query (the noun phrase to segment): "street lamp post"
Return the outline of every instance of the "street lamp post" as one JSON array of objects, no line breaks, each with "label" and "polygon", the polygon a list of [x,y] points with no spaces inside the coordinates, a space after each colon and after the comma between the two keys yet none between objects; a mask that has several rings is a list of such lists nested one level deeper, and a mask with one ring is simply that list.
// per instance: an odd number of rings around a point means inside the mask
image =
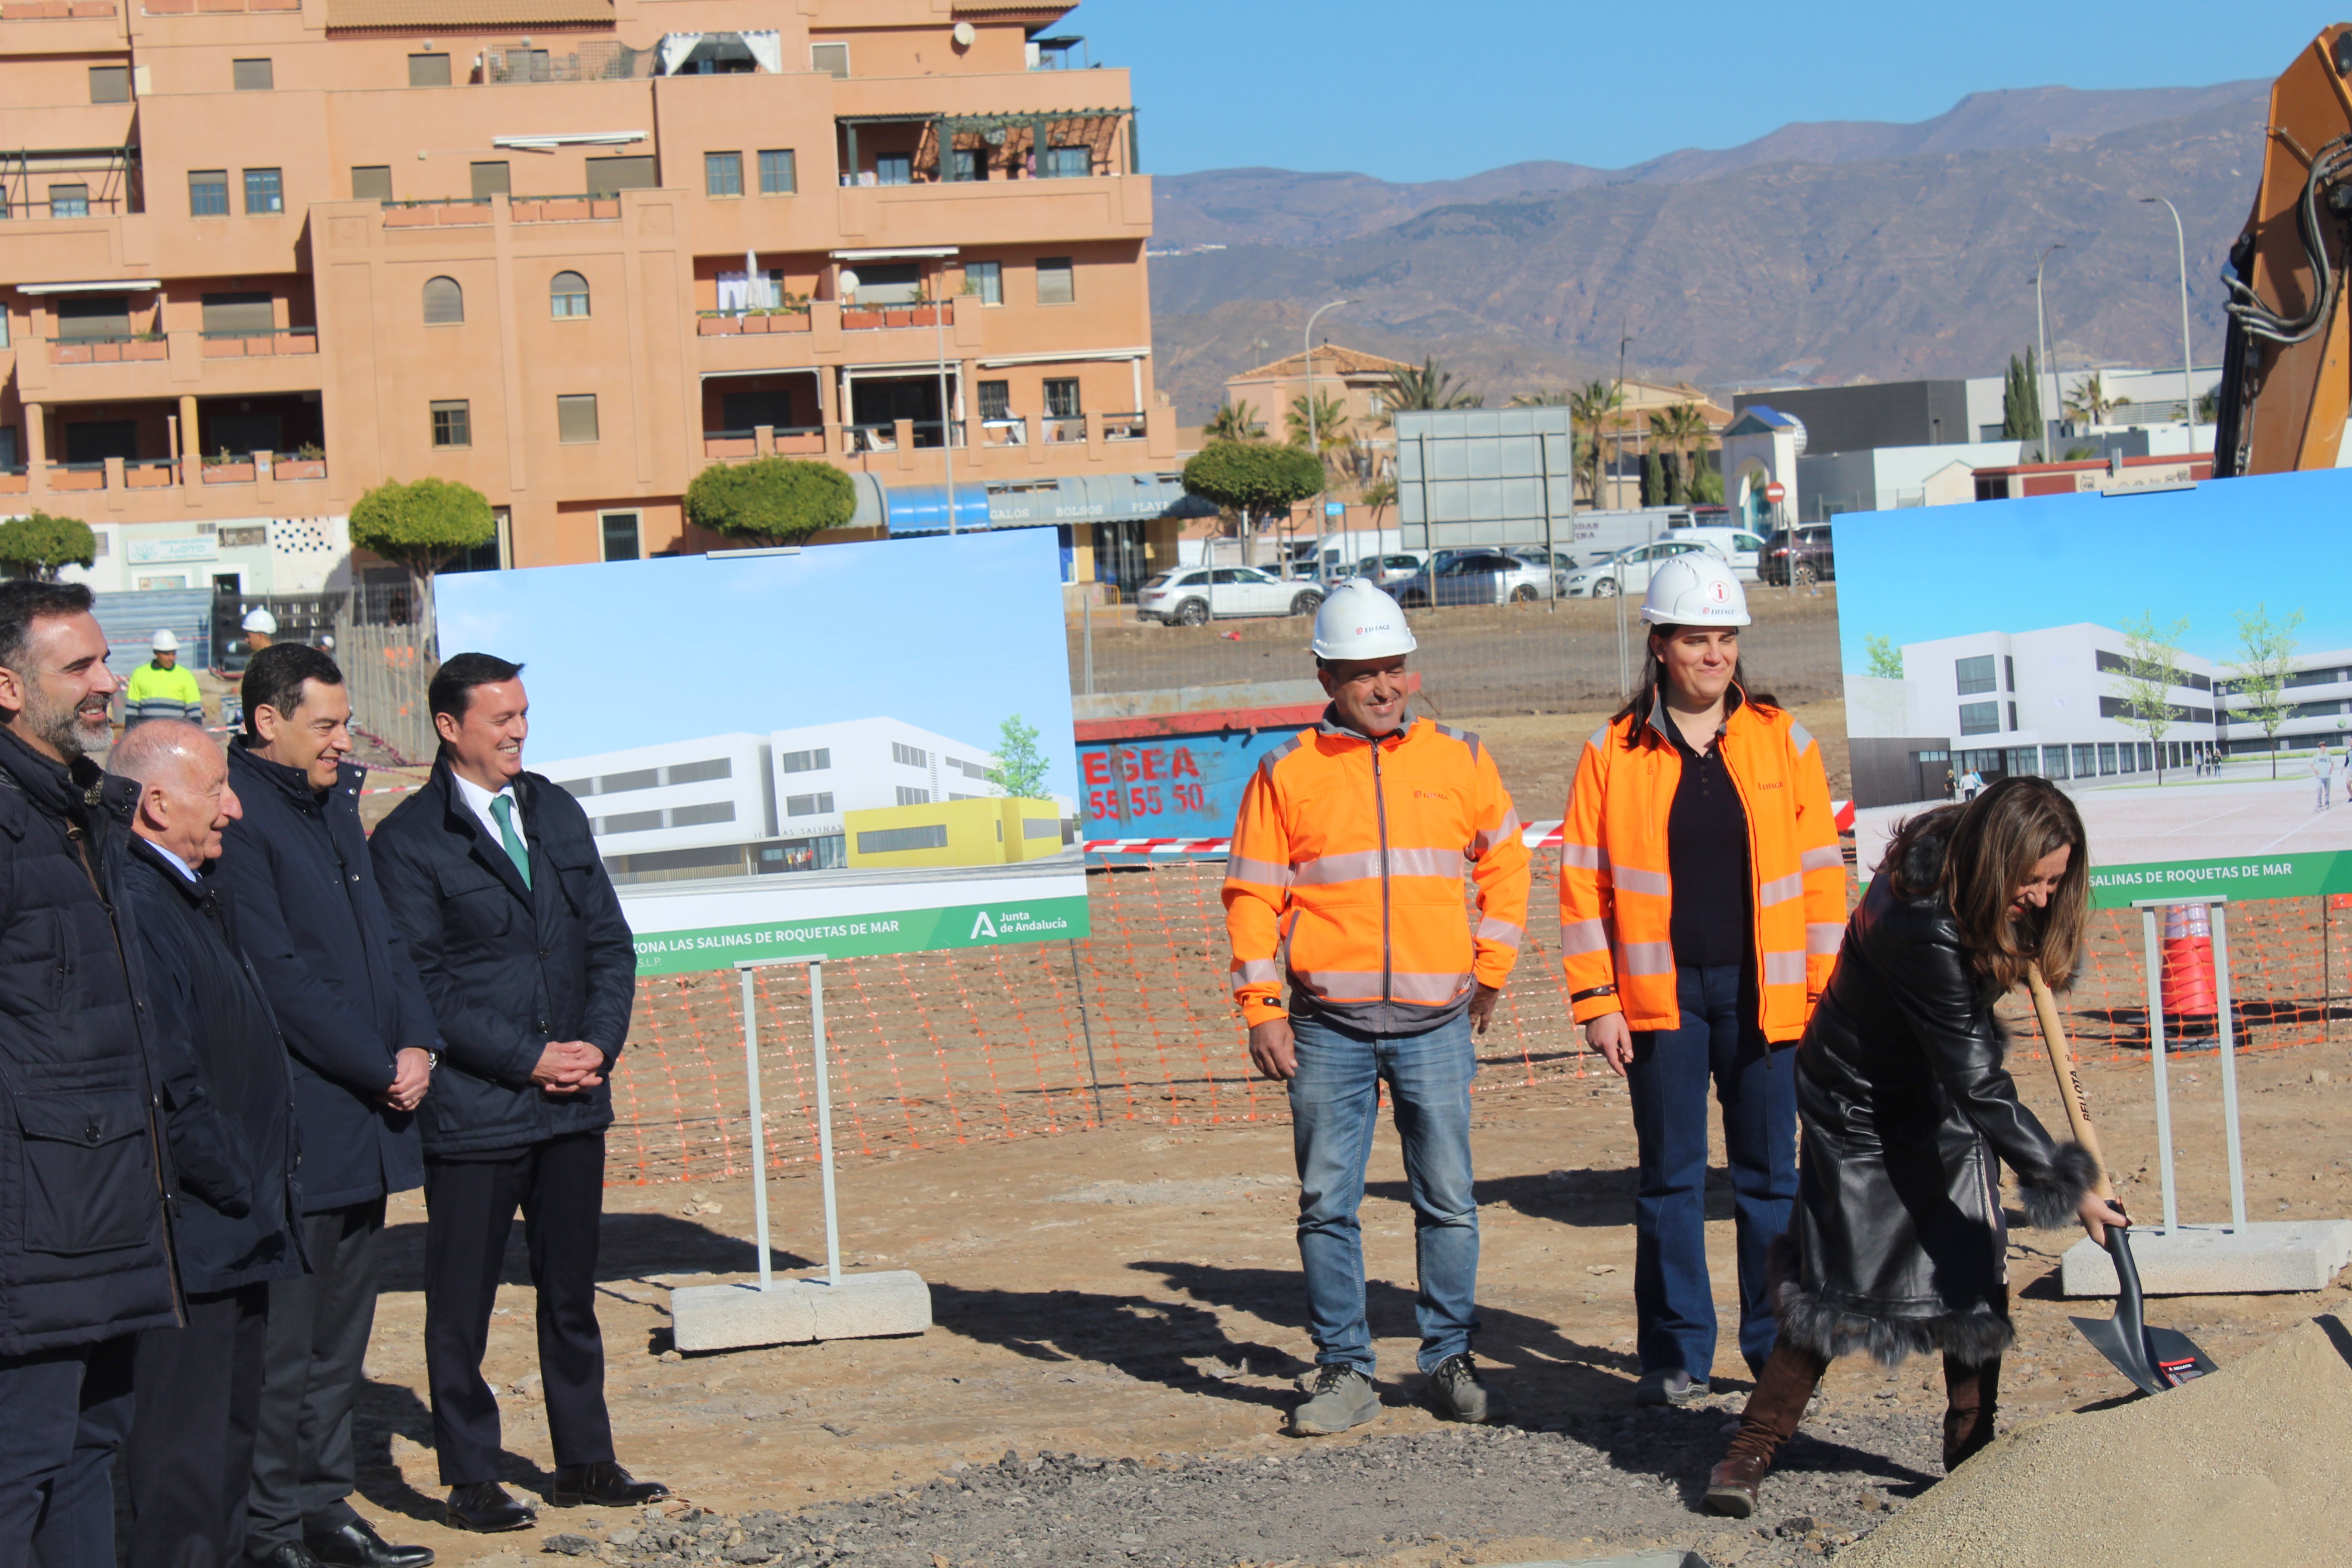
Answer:
[{"label": "street lamp post", "polygon": [[2043,369],[2051,382],[2052,405],[2042,421],[2043,437],[2042,462],[2053,461],[2053,453],[2054,443],[2053,413],[2059,400],[2059,390],[2054,365],[2051,360],[2043,303],[2042,279],[2044,265],[2049,256],[2058,249],[2065,247],[2063,243],[2053,243],[2038,258],[2034,280],[2036,295],[2037,331]]},{"label": "street lamp post", "polygon": [[2191,361],[2188,294],[2186,281],[2185,236],[2178,211],[2169,199],[2159,197],[2140,198],[2143,205],[2158,204],[2166,206],[2175,225],[2179,268],[2183,356],[2183,383],[2184,416],[2189,427],[2190,455],[2194,455],[2197,445],[2195,436],[2196,415]]},{"label": "street lamp post", "polygon": [[[1319,474],[1322,463],[1317,423],[1312,360],[1314,323],[1325,311],[1354,301],[1343,299],[1328,302],[1311,312],[1303,334],[1307,420],[1309,453],[1318,460]],[[1316,539],[1313,576],[1320,589],[1324,530],[1325,490],[1319,481],[1316,502]]]}]

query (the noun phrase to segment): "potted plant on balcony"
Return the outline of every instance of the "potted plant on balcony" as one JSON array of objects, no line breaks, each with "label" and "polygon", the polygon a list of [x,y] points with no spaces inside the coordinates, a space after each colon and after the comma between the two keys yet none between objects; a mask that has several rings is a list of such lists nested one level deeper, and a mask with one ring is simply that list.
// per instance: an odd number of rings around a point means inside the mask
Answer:
[{"label": "potted plant on balcony", "polygon": [[256,468],[249,454],[241,458],[234,456],[225,447],[216,453],[203,459],[203,483],[213,484],[251,482],[256,479]]},{"label": "potted plant on balcony", "polygon": [[740,318],[737,313],[720,310],[698,311],[698,336],[733,335],[741,331]]},{"label": "potted plant on balcony", "polygon": [[841,315],[842,327],[845,330],[877,329],[886,325],[886,310],[877,308],[861,308],[853,301],[845,303]]},{"label": "potted plant on balcony", "polygon": [[291,457],[279,456],[273,462],[274,478],[280,480],[299,480],[320,479],[327,477],[323,448],[316,443],[303,443]]}]

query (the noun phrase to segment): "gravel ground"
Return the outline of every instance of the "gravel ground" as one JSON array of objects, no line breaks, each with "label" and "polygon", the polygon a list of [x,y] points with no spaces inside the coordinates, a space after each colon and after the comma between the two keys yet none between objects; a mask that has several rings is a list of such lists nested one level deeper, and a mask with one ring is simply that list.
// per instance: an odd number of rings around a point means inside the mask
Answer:
[{"label": "gravel ground", "polygon": [[1737,1398],[1720,1395],[1707,1405],[1678,1411],[1648,1410],[1538,1431],[1503,1426],[1304,1446],[1276,1456],[1105,1459],[1050,1452],[966,1467],[852,1502],[726,1516],[694,1509],[544,1538],[541,1550],[644,1565],[855,1563],[886,1568],[997,1568],[1013,1563],[1126,1563],[1140,1568],[1375,1562],[1402,1565],[1496,1561],[1538,1548],[1583,1556],[1654,1542],[1696,1547],[1715,1564],[1810,1563],[1851,1543],[1941,1474],[1935,1432],[1919,1416],[1826,1407],[1790,1447],[1766,1493],[1766,1512],[1750,1522],[1715,1519],[1695,1510],[1706,1468],[1719,1456]]}]

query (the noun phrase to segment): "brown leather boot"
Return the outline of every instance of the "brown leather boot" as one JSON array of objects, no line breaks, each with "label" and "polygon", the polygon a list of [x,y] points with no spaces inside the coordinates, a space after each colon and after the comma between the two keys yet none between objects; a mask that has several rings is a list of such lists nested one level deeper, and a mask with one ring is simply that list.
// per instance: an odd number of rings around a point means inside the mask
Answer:
[{"label": "brown leather boot", "polygon": [[1947,1356],[1944,1363],[1948,1405],[1943,1420],[1943,1464],[1948,1475],[1992,1441],[1995,1432],[2000,1362],[1998,1357],[1976,1366],[1964,1366]]},{"label": "brown leather boot", "polygon": [[1735,1518],[1749,1518],[1758,1507],[1759,1487],[1779,1447],[1794,1434],[1827,1363],[1782,1341],[1766,1361],[1725,1459],[1711,1471],[1705,1503],[1710,1512]]}]

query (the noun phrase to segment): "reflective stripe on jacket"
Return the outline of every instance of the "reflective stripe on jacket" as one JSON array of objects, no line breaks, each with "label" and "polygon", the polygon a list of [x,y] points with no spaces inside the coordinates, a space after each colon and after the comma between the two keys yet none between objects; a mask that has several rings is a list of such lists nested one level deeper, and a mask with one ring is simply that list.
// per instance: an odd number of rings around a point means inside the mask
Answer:
[{"label": "reflective stripe on jacket", "polygon": [[[1671,933],[1672,895],[1666,828],[1681,771],[1680,752],[1664,732],[1667,719],[1661,698],[1629,746],[1636,720],[1630,715],[1593,733],[1583,749],[1563,814],[1560,888],[1561,946],[1574,1017],[1581,1023],[1622,1009],[1633,1031],[1659,1031],[1680,1026]],[[1748,818],[1755,958],[1761,983],[1760,1026],[1769,1042],[1797,1041],[1832,973],[1846,917],[1846,876],[1819,745],[1787,712],[1740,701],[1728,715],[1718,744]]]},{"label": "reflective stripe on jacket", "polygon": [[[1414,1033],[1444,1023],[1466,1006],[1475,981],[1499,987],[1508,977],[1523,939],[1530,862],[1515,810],[1494,763],[1475,735],[1420,718],[1376,743],[1326,715],[1324,721],[1265,758],[1246,786],[1233,835],[1224,889],[1233,990],[1248,1025],[1282,1018],[1282,965],[1286,963],[1294,989],[1318,1016],[1372,1033]],[[1474,931],[1465,908],[1461,877],[1466,861],[1474,871],[1479,916]]]}]

